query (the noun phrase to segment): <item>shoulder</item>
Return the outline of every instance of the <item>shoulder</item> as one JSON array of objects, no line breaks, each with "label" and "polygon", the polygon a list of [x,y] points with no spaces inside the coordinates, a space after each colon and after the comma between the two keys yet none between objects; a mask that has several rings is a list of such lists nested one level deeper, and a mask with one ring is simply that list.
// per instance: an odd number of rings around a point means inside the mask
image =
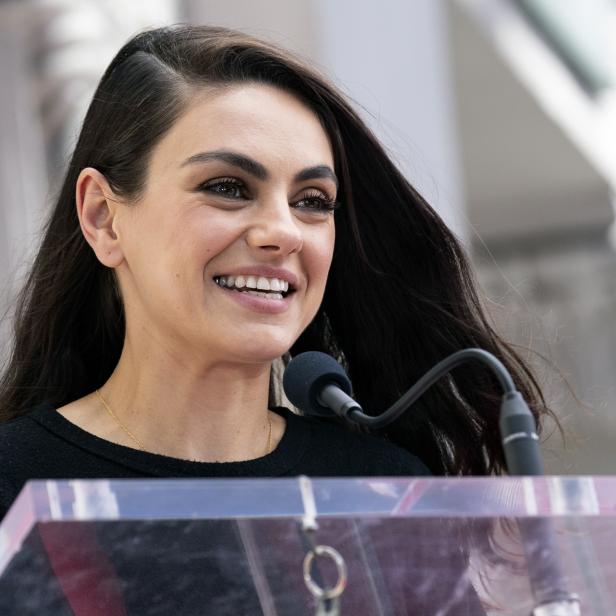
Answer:
[{"label": "shoulder", "polygon": [[26,412],[22,415],[0,424],[0,455],[5,455],[7,451],[12,451],[18,448],[21,450],[23,446],[31,445],[36,448],[36,444],[41,438],[51,433],[45,427],[45,418],[55,414],[55,407],[48,403],[42,403]]},{"label": "shoulder", "polygon": [[24,451],[40,451],[41,442],[49,434],[37,419],[54,410],[50,404],[42,404],[23,415],[0,424],[0,460],[2,464],[1,469],[5,469],[7,464],[11,465],[23,460]]},{"label": "shoulder", "polygon": [[0,519],[2,518],[22,487],[25,480],[30,473],[29,465],[35,460],[45,455],[41,443],[44,432],[29,414],[0,424]]},{"label": "shoulder", "polygon": [[39,407],[37,409],[23,416],[12,419],[4,423],[0,424],[0,460],[4,469],[13,465],[23,455],[24,447],[29,448],[36,448],[43,433],[43,431],[37,422],[33,420],[32,415],[39,412]]},{"label": "shoulder", "polygon": [[[18,492],[28,479],[51,477],[50,470],[57,466],[67,447],[67,443],[49,428],[48,424],[53,425],[54,407],[49,404],[42,404],[21,416],[0,424],[0,489],[5,495],[11,485]],[[66,456],[70,455],[73,451],[67,451]]]},{"label": "shoulder", "polygon": [[302,465],[311,469],[304,474],[324,476],[328,475],[351,476],[376,475],[389,476],[412,475],[422,476],[431,474],[421,460],[410,452],[390,442],[375,436],[358,432],[334,419],[308,417],[295,415],[290,420],[300,423],[311,432],[310,444],[302,459]]}]

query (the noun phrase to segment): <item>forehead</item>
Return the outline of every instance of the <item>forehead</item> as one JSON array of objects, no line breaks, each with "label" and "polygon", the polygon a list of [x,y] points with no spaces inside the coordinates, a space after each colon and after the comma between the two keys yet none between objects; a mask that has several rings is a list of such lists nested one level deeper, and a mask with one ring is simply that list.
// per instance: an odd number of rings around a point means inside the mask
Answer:
[{"label": "forehead", "polygon": [[306,105],[293,95],[272,86],[260,84],[244,84],[199,91],[184,112],[154,150],[150,166],[162,170],[176,168],[188,157],[202,151],[221,149],[230,149],[249,155],[276,171],[326,163],[333,167],[333,156],[330,141],[317,116]]}]

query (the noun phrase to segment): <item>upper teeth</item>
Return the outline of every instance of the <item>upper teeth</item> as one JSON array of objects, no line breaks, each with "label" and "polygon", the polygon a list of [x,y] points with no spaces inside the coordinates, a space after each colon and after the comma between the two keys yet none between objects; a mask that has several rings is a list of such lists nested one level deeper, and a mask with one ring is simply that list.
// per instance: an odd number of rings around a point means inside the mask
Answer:
[{"label": "upper teeth", "polygon": [[264,291],[283,292],[287,292],[290,284],[286,281],[276,278],[259,277],[250,275],[246,276],[242,275],[237,276],[221,276],[216,279],[217,283],[221,286],[225,286],[230,288],[234,287],[239,289],[246,288]]}]

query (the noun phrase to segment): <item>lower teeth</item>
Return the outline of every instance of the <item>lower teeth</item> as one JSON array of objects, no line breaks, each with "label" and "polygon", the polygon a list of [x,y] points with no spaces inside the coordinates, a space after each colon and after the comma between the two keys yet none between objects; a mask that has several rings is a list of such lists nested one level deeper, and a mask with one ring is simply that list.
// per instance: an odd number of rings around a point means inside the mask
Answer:
[{"label": "lower teeth", "polygon": [[250,294],[255,296],[264,298],[269,299],[283,299],[282,294],[274,292],[267,293],[263,292],[245,290],[241,291],[241,292]]},{"label": "lower teeth", "polygon": [[[279,300],[284,299],[282,293],[274,292],[262,292],[253,290],[243,289],[231,288],[228,290],[234,290],[238,292],[251,294],[252,295],[268,299],[277,299]],[[224,288],[230,288],[223,285],[219,284],[216,280],[217,284],[218,284]]]}]

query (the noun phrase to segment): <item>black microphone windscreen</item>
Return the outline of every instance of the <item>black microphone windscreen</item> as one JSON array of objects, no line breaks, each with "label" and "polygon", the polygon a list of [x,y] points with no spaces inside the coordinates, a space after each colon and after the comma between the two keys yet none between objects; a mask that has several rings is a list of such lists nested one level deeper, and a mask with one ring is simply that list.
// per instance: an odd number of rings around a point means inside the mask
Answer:
[{"label": "black microphone windscreen", "polygon": [[319,403],[318,396],[322,389],[329,384],[334,384],[351,396],[352,390],[351,382],[341,365],[332,357],[324,353],[313,351],[309,351],[300,354],[293,358],[286,368],[283,378],[283,386],[285,394],[292,404],[308,415],[332,416],[333,411]]}]

